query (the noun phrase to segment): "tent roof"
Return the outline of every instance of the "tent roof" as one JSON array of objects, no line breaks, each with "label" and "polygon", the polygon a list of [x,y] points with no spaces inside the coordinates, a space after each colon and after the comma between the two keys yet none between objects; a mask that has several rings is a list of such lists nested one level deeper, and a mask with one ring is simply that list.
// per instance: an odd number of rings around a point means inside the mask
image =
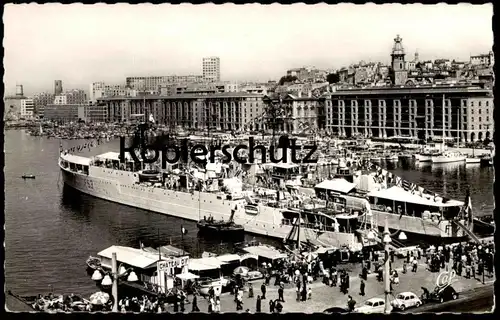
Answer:
[{"label": "tent roof", "polygon": [[243,249],[243,250],[249,253],[262,257],[273,260],[287,257],[287,254],[279,252],[278,250],[265,246],[250,246]]},{"label": "tent roof", "polygon": [[338,179],[326,180],[316,185],[314,188],[324,189],[336,191],[344,193],[348,193],[356,187],[356,183],[351,183],[346,180],[342,178],[336,178]]},{"label": "tent roof", "polygon": [[157,255],[138,249],[128,247],[120,246],[112,246],[106,249],[105,249],[98,253],[98,256],[104,257],[112,260],[112,254],[115,253],[117,254],[117,261],[135,267],[142,269],[147,269],[154,265],[156,266],[156,262],[159,260]]},{"label": "tent roof", "polygon": [[373,197],[387,199],[395,201],[402,202],[410,203],[428,206],[441,207],[446,207],[461,206],[465,203],[455,200],[450,200],[445,203],[439,202],[434,201],[434,197],[432,195],[429,200],[425,197],[421,197],[418,193],[413,194],[398,186],[394,186],[388,189],[377,190],[369,193],[368,192],[368,196]]},{"label": "tent roof", "polygon": [[218,269],[222,264],[226,263],[222,262],[215,257],[209,257],[205,258],[201,258],[195,259],[190,259],[188,268],[189,270],[200,271]]},{"label": "tent roof", "polygon": [[240,261],[240,256],[236,254],[224,254],[226,255],[217,256],[216,259],[223,263],[228,263],[234,261]]},{"label": "tent roof", "polygon": [[200,277],[197,275],[193,274],[189,272],[184,272],[186,273],[181,273],[176,275],[176,277],[183,280],[188,280],[197,279]]}]

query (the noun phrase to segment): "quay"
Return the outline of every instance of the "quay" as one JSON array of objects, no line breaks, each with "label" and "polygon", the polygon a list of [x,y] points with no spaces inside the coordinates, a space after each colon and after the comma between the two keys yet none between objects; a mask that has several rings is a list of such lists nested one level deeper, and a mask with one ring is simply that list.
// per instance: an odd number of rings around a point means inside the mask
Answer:
[{"label": "quay", "polygon": [[[305,301],[297,301],[296,284],[284,284],[284,292],[283,313],[321,313],[332,307],[346,308],[348,297],[351,296],[356,303],[355,307],[360,307],[367,299],[384,297],[384,287],[383,282],[377,281],[375,273],[369,273],[365,284],[364,295],[360,295],[360,282],[361,264],[338,264],[337,270],[346,270],[350,276],[350,282],[347,294],[340,292],[339,286],[330,286],[323,283],[320,278],[308,285],[312,290],[312,298]],[[472,278],[468,279],[462,276],[458,276],[452,284],[453,288],[459,293],[459,299],[450,302],[425,304],[421,307],[408,309],[403,313],[428,312],[436,312],[440,310],[455,312],[456,306],[472,300],[483,312],[493,309],[494,278],[486,277],[484,284],[481,277]],[[407,272],[403,273],[403,259],[396,258],[392,267],[398,272],[400,280],[399,285],[393,285],[392,292],[392,298],[402,292],[411,292],[420,297],[423,286],[432,292],[440,272],[430,272],[423,258],[419,260],[417,271],[413,272],[408,268]],[[241,313],[248,312],[255,313],[257,296],[262,295],[261,286],[265,281],[260,279],[252,281],[253,297],[249,297],[248,285],[244,288],[243,297],[243,309],[238,311],[234,299],[234,295],[230,293],[224,293],[220,295],[221,312],[236,312]],[[33,309],[12,294],[6,294],[6,306],[8,311],[23,312],[33,312]],[[278,300],[278,292],[279,286],[275,285],[272,278],[266,289],[266,299],[261,301],[261,312],[269,313],[269,300]],[[208,313],[208,300],[198,295],[197,304],[202,313]],[[189,302],[185,306],[185,313],[191,313],[193,295],[188,295]],[[173,313],[175,308],[170,304],[161,311]],[[123,295],[118,298],[123,299]]]},{"label": "quay", "polygon": [[13,312],[34,312],[33,308],[29,306],[19,298],[15,296],[9,292],[6,292],[5,297],[5,305],[6,311]]}]

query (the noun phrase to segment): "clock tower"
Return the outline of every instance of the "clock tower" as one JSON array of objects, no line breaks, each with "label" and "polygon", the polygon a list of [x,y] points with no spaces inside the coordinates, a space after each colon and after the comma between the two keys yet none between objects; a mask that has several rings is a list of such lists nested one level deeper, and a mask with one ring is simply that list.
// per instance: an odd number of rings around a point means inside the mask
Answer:
[{"label": "clock tower", "polygon": [[394,44],[391,55],[391,78],[393,85],[401,86],[405,84],[408,76],[408,73],[406,68],[405,55],[404,49],[402,43],[402,38],[398,35],[394,40]]}]

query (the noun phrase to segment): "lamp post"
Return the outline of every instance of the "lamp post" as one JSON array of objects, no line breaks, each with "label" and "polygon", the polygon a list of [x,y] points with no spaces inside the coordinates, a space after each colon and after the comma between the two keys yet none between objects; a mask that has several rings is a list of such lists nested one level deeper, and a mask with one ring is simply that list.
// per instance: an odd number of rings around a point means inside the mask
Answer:
[{"label": "lamp post", "polygon": [[114,251],[112,254],[112,266],[111,275],[107,274],[103,277],[100,270],[95,270],[92,276],[92,280],[98,282],[100,281],[102,287],[112,287],[113,305],[112,312],[118,312],[118,278],[127,275],[126,281],[131,282],[135,282],[139,280],[135,272],[131,268],[127,270],[123,265],[120,266],[118,274],[117,261],[117,255]]},{"label": "lamp post", "polygon": [[114,312],[118,312],[118,289],[117,268],[117,256],[116,252],[112,252],[112,276],[113,280],[112,287],[112,295],[114,300],[113,303],[113,307],[112,311]]},{"label": "lamp post", "polygon": [[[386,216],[384,230],[382,239],[381,239],[384,245],[385,256],[384,260],[385,272],[385,304],[384,313],[389,314],[392,309],[390,301],[391,288],[390,267],[390,245],[388,245],[392,242],[391,235],[388,225],[388,220]],[[376,232],[372,230],[368,232],[367,237],[370,240],[377,240]],[[398,236],[398,240],[408,240],[406,235],[402,230]],[[400,231],[398,230],[396,233]]]}]

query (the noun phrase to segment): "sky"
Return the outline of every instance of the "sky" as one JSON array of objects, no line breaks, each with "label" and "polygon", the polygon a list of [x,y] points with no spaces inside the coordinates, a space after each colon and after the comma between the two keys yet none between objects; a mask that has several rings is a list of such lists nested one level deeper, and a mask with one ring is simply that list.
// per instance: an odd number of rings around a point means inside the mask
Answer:
[{"label": "sky", "polygon": [[202,57],[219,56],[221,61],[221,81],[259,81],[278,80],[288,69],[305,66],[314,66],[321,69],[335,69],[364,60],[389,63],[394,38],[400,34],[409,60],[413,59],[414,53],[417,49],[421,59],[447,58],[468,61],[470,54],[486,53],[492,49],[493,42],[492,21],[493,8],[491,4],[481,5],[460,4],[456,5],[401,5],[397,4],[377,5],[327,4],[311,5],[264,5],[188,5],[137,5],[119,4],[115,5],[7,4],[4,10],[4,85],[7,93],[14,93],[16,84],[23,84],[25,94],[54,90],[54,79],[62,80],[64,89],[80,88],[87,91],[91,82],[104,81],[113,84],[124,84],[126,76],[149,76],[202,74]]}]

